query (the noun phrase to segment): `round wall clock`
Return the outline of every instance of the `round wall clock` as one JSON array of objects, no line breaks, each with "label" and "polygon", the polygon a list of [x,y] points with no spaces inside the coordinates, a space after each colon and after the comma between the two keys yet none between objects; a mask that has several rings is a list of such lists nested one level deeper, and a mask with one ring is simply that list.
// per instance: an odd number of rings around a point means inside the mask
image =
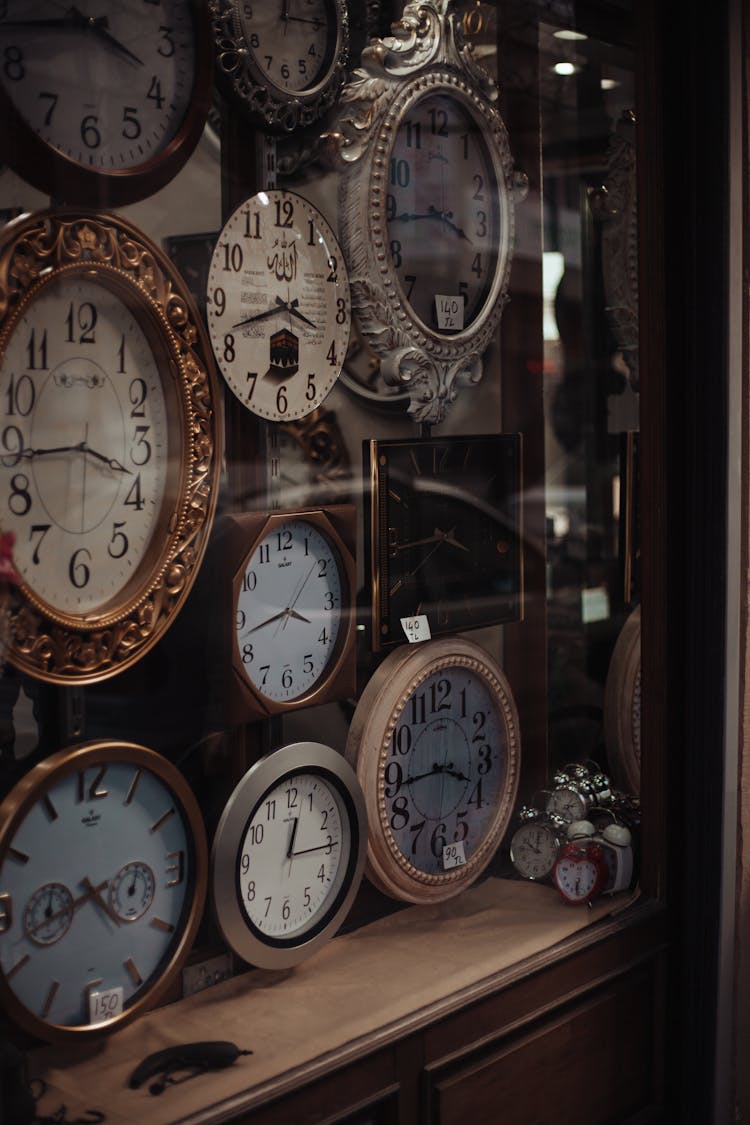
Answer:
[{"label": "round wall clock", "polygon": [[164,995],[184,962],[200,920],[207,884],[207,846],[198,804],[179,771],[153,750],[126,743],[87,743],[55,753],[31,769],[0,804],[0,996],[7,1013],[30,1033],[49,1039],[113,1031],[133,1019]]},{"label": "round wall clock", "polygon": [[266,128],[286,132],[313,123],[334,103],[345,76],[348,57],[348,17],[345,0],[282,0],[280,6],[270,5],[262,0],[210,0],[209,9],[213,21],[217,55],[217,72],[232,100],[257,123]]},{"label": "round wall clock", "polygon": [[307,415],[320,405],[335,383],[345,359],[350,331],[349,287],[342,254],[332,230],[321,214],[303,197],[280,189],[257,193],[237,208],[227,221],[215,247],[210,266],[207,299],[208,327],[217,362],[231,390],[249,410],[270,421],[286,421]]},{"label": "round wall clock", "polygon": [[520,764],[520,743],[516,708],[504,672],[479,646],[460,638],[448,638],[399,649],[389,655],[370,679],[357,705],[347,742],[346,757],[355,765],[365,796],[369,825],[366,873],[379,889],[390,896],[417,903],[434,902],[456,895],[476,879],[489,863],[509,824],[518,787]]},{"label": "round wall clock", "polygon": [[627,619],[615,643],[605,685],[604,725],[609,767],[616,785],[628,793],[637,795],[640,791],[641,753],[641,609],[638,605]]},{"label": "round wall clock", "polygon": [[209,22],[204,7],[193,0],[162,0],[138,5],[138,10],[119,1],[105,5],[88,0],[65,6],[49,0],[10,0],[2,5],[0,24],[0,105],[5,123],[4,157],[28,182],[58,199],[78,204],[119,206],[148,196],[166,184],[184,164],[201,136],[210,99],[212,64]]},{"label": "round wall clock", "polygon": [[122,670],[143,655],[167,629],[190,589],[206,545],[214,509],[220,457],[217,394],[209,350],[192,299],[168,260],[138,229],[118,218],[76,211],[47,211],[9,224],[0,238],[0,312],[0,496],[4,528],[16,532],[15,561],[23,582],[12,595],[10,660],[23,671],[51,682],[95,682]]},{"label": "round wall clock", "polygon": [[347,914],[360,883],[364,867],[366,840],[364,801],[355,774],[339,752],[316,742],[288,744],[255,764],[235,788],[222,815],[212,849],[212,894],[218,924],[229,946],[246,961],[263,968],[287,968],[310,956],[335,934]]},{"label": "round wall clock", "polygon": [[267,517],[250,514],[233,518],[244,532],[242,557],[233,579],[233,669],[245,710],[268,714],[324,702],[353,694],[355,687],[355,652],[356,626],[354,600],[356,574],[354,553],[356,514],[352,505],[323,510],[274,514]]},{"label": "round wall clock", "polygon": [[362,65],[342,94],[335,127],[327,136],[328,150],[341,168],[340,233],[351,276],[353,309],[374,350],[382,357],[384,379],[410,392],[409,414],[421,422],[440,423],[460,386],[477,382],[482,372],[482,355],[498,324],[507,295],[514,233],[514,194],[520,191],[520,181],[514,178],[507,133],[494,104],[498,93],[491,78],[465,47],[455,16],[431,0],[408,3],[392,37],[374,42],[363,52]]}]

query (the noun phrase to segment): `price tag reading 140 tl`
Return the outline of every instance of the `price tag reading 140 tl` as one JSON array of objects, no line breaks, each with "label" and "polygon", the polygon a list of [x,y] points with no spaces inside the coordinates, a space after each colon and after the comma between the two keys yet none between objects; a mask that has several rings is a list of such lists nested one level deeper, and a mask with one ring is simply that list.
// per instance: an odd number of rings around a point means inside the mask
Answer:
[{"label": "price tag reading 140 tl", "polygon": [[435,298],[437,323],[439,331],[462,331],[464,327],[464,318],[465,300],[463,295],[454,296],[437,294]]},{"label": "price tag reading 140 tl", "polygon": [[409,643],[417,643],[431,639],[431,634],[428,620],[426,615],[401,618],[400,621],[406,637]]},{"label": "price tag reading 140 tl", "polygon": [[89,1024],[97,1024],[106,1022],[113,1018],[122,1014],[124,999],[124,989],[120,986],[107,990],[89,992]]}]

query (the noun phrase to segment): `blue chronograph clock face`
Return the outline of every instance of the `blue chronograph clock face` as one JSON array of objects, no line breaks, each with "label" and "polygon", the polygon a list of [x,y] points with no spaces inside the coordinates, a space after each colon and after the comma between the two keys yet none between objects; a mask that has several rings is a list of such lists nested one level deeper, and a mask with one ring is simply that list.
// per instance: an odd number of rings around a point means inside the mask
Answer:
[{"label": "blue chronograph clock face", "polygon": [[198,811],[189,789],[174,767],[149,749],[120,743],[92,743],[54,755],[32,770],[3,802],[3,828],[0,837],[0,991],[9,1012],[29,1029],[44,1036],[60,1033],[108,1030],[130,1019],[170,983],[199,919],[206,882],[206,846]]}]

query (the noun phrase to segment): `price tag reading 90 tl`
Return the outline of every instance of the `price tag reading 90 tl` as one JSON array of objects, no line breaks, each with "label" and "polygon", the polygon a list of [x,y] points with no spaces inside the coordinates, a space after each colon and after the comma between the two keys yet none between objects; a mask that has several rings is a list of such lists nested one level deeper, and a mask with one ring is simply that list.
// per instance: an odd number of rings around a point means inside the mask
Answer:
[{"label": "price tag reading 90 tl", "polygon": [[443,869],[448,870],[465,865],[466,861],[464,845],[463,841],[447,844],[443,848]]},{"label": "price tag reading 90 tl", "polygon": [[417,643],[431,639],[431,634],[428,620],[425,614],[420,616],[403,618],[400,619],[405,635],[409,643]]}]

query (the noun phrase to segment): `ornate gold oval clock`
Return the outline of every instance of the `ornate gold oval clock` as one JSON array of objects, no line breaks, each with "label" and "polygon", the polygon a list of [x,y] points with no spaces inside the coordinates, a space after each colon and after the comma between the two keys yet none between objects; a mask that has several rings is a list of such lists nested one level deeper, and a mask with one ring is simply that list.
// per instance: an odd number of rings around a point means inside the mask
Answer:
[{"label": "ornate gold oval clock", "polygon": [[366,874],[386,895],[423,904],[451,898],[473,882],[490,862],[510,822],[519,781],[520,743],[516,706],[503,670],[478,645],[460,638],[447,638],[399,648],[387,657],[369,681],[357,705],[347,742],[346,757],[354,765],[365,795],[369,832]]},{"label": "ornate gold oval clock", "polygon": [[177,768],[154,751],[131,743],[86,743],[54,753],[31,769],[0,804],[0,996],[5,1011],[26,1030],[48,1039],[97,1034],[120,1028],[162,997],[178,973],[197,930],[206,894],[208,857],[202,818],[193,794]]},{"label": "ornate gold oval clock", "polygon": [[482,355],[498,325],[507,298],[514,233],[514,201],[525,193],[525,178],[514,175],[506,128],[495,106],[497,86],[464,43],[459,21],[445,0],[417,0],[407,3],[391,37],[373,41],[362,53],[362,65],[341,93],[336,123],[325,140],[331,160],[343,171],[340,192],[340,237],[349,268],[353,308],[362,331],[382,360],[383,380],[409,392],[409,413],[419,422],[440,423],[461,387],[476,383],[482,376]]},{"label": "ornate gold oval clock", "polygon": [[165,632],[189,592],[206,545],[215,506],[220,437],[217,390],[209,348],[188,288],[162,253],[134,226],[117,217],[64,210],[38,213],[7,226],[0,239],[0,524],[16,533],[15,562],[24,582],[13,596],[9,659],[20,669],[46,681],[89,683],[111,676],[139,659]]},{"label": "ornate gold oval clock", "polygon": [[605,737],[610,771],[617,786],[632,794],[640,793],[641,751],[641,609],[639,605],[631,613],[625,622],[615,644],[606,680],[604,714]]}]

